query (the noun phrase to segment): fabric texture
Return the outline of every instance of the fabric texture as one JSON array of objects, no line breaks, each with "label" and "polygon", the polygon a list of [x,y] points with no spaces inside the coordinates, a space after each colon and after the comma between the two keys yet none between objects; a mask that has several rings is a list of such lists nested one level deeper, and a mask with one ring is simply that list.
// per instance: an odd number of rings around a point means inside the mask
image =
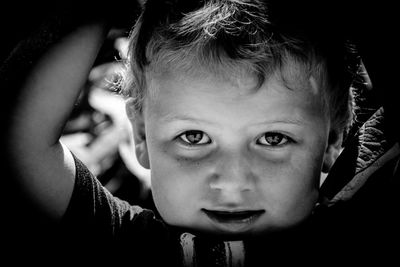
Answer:
[{"label": "fabric texture", "polygon": [[374,114],[361,126],[356,134],[351,138],[335,163],[328,176],[320,188],[320,201],[313,214],[313,221],[316,235],[325,248],[323,254],[325,258],[335,260],[339,263],[370,263],[377,260],[382,264],[396,260],[397,250],[393,244],[397,243],[400,237],[400,221],[397,214],[400,202],[398,196],[400,185],[400,177],[399,168],[400,152],[398,140],[392,133],[394,125],[389,124],[383,108],[378,108]]},{"label": "fabric texture", "polygon": [[338,202],[350,200],[375,172],[379,170],[392,160],[398,160],[400,153],[399,143],[394,139],[392,139],[386,134],[387,128],[385,124],[384,108],[379,108],[360,128],[358,132],[348,144],[334,165],[329,175],[326,179],[320,190],[321,194],[322,204],[330,206]]},{"label": "fabric texture", "polygon": [[127,263],[133,261],[138,266],[177,266],[180,253],[178,239],[173,237],[172,233],[162,221],[156,218],[153,212],[130,204],[111,195],[90,172],[79,159],[75,158],[76,166],[76,180],[72,198],[62,222],[61,233],[65,239],[77,245],[82,254],[99,257],[103,260],[107,259],[115,263]]}]

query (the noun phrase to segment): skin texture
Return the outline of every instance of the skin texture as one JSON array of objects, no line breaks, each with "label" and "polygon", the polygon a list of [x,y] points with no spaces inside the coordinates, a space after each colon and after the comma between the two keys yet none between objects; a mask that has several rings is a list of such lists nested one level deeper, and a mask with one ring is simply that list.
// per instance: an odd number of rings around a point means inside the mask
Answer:
[{"label": "skin texture", "polygon": [[255,79],[245,75],[232,79],[218,78],[211,74],[191,75],[169,72],[155,77],[150,84],[155,93],[148,96],[145,100],[144,111],[131,117],[135,134],[136,152],[143,166],[151,169],[153,195],[156,206],[163,219],[171,225],[188,228],[198,232],[232,236],[263,234],[294,226],[304,220],[311,212],[317,199],[320,175],[325,158],[330,158],[333,144],[328,144],[330,124],[321,101],[320,92],[313,82],[286,87],[278,75],[273,75],[258,89]]}]

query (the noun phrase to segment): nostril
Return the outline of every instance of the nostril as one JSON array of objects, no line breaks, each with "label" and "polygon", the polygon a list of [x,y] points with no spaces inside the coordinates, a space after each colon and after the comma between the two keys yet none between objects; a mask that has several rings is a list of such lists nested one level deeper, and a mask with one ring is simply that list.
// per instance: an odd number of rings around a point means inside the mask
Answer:
[{"label": "nostril", "polygon": [[241,187],[240,182],[236,179],[219,177],[214,179],[210,182],[210,188],[222,191],[232,191],[232,192],[236,191],[240,191],[239,187],[240,188]]},{"label": "nostril", "polygon": [[233,193],[246,191],[250,191],[252,187],[249,185],[245,183],[236,183],[232,182],[226,183],[222,182],[218,182],[216,183],[214,182],[209,184],[211,189],[221,191],[232,194]]},{"label": "nostril", "polygon": [[209,187],[214,190],[224,191],[229,192],[237,192],[248,191],[252,190],[253,187],[254,189],[254,179],[248,175],[249,176],[235,174],[237,175],[233,175],[227,176],[217,175],[212,178],[209,183]]},{"label": "nostril", "polygon": [[235,152],[235,153],[231,151],[231,153],[226,153],[215,163],[213,171],[209,177],[209,185],[211,189],[230,192],[239,192],[251,190],[254,186],[255,181],[253,172],[251,167],[246,156],[241,154],[243,152]]}]

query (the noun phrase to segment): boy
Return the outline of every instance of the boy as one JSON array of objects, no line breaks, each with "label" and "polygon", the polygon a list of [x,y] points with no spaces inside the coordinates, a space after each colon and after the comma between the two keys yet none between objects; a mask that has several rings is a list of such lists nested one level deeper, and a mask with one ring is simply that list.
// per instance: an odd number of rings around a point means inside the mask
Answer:
[{"label": "boy", "polygon": [[317,202],[321,171],[328,172],[339,153],[341,142],[351,117],[351,100],[344,45],[328,34],[316,33],[307,19],[293,13],[283,17],[282,7],[273,2],[236,0],[206,1],[158,1],[148,0],[132,34],[128,69],[125,75],[125,91],[128,97],[126,108],[133,127],[137,157],[142,166],[151,170],[152,192],[159,217],[155,219],[152,212],[131,206],[108,193],[76,158],[58,140],[78,92],[85,80],[106,32],[106,27],[100,23],[87,23],[65,37],[44,55],[25,82],[20,97],[13,110],[12,119],[7,132],[9,157],[13,162],[18,183],[43,214],[60,225],[68,238],[79,241],[82,246],[112,243],[115,247],[133,255],[134,263],[211,266],[252,264],[261,259],[266,260],[263,253],[268,250],[270,259],[275,257],[274,252],[304,251],[298,238],[307,230],[307,221]]}]

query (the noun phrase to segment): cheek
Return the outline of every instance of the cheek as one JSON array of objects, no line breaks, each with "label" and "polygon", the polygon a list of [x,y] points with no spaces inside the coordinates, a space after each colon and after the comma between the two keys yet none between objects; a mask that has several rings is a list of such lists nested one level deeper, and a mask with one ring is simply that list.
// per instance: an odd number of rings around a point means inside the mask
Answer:
[{"label": "cheek", "polygon": [[183,225],[191,223],[200,201],[203,197],[204,179],[199,175],[200,171],[199,164],[186,159],[172,156],[164,151],[152,151],[151,164],[152,189],[154,201],[158,211],[166,222],[173,225]]},{"label": "cheek", "polygon": [[253,167],[253,170],[257,170],[257,177],[260,177],[259,182],[258,189],[263,197],[263,200],[268,210],[275,219],[277,224],[288,225],[299,221],[308,216],[314,207],[318,197],[318,191],[320,171],[320,155],[316,155],[304,149],[296,151],[292,151],[291,155],[285,160],[271,162],[267,161],[257,162]]},{"label": "cheek", "polygon": [[293,176],[295,185],[293,190],[288,193],[293,196],[291,206],[294,210],[293,214],[300,216],[308,215],[314,207],[318,198],[319,192],[319,184],[321,172],[321,157],[317,157],[316,154],[311,153],[309,154],[303,154],[304,159],[296,165],[293,172]]}]

